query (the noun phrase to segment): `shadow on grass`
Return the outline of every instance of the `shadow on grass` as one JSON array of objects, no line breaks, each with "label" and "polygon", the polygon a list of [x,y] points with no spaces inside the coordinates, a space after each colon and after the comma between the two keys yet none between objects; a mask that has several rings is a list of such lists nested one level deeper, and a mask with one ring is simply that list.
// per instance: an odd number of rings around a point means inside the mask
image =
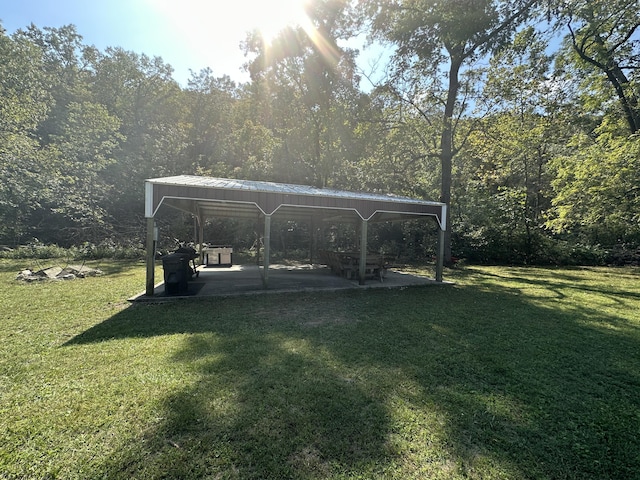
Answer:
[{"label": "shadow on grass", "polygon": [[[502,284],[508,283],[511,287],[502,289],[516,294],[529,295],[530,289],[534,289],[540,292],[546,292],[548,299],[562,301],[568,296],[582,295],[584,300],[591,300],[592,303],[570,301],[563,304],[567,310],[576,310],[580,318],[594,317],[604,321],[598,306],[602,305],[615,306],[619,308],[637,309],[640,301],[640,289],[631,289],[623,287],[630,282],[621,282],[622,278],[627,277],[634,282],[640,281],[640,270],[612,270],[581,268],[575,267],[574,269],[522,268],[510,269],[509,274],[503,274],[483,272],[477,284],[496,289],[496,281]],[[594,270],[594,275],[600,277],[598,283],[586,282],[584,272]],[[640,325],[631,325],[624,320],[625,328],[640,329]],[[611,323],[619,323],[620,317],[610,317]],[[553,308],[558,304],[549,302],[548,306]]]},{"label": "shadow on grass", "polygon": [[[632,478],[640,468],[640,376],[639,340],[636,328],[624,328],[625,318],[600,314],[595,306],[557,303],[572,292],[565,282],[535,276],[475,287],[411,288],[401,291],[352,292],[333,294],[312,294],[173,303],[169,305],[135,305],[68,342],[74,344],[185,333],[184,343],[171,360],[197,374],[197,381],[161,401],[161,422],[103,464],[105,476],[169,477],[194,478],[208,475],[232,478],[554,478]],[[524,281],[560,294],[541,301],[517,293]],[[605,294],[615,299],[635,300],[635,293],[621,291]]]},{"label": "shadow on grass", "polygon": [[146,478],[196,478],[216,474],[232,478],[303,478],[332,477],[335,472],[357,472],[386,464],[385,439],[389,420],[384,404],[371,393],[333,369],[322,356],[316,354],[300,333],[300,326],[296,321],[278,320],[272,325],[260,320],[268,311],[259,312],[260,302],[249,301],[253,315],[251,319],[228,312],[204,318],[204,311],[235,309],[239,302],[218,305],[202,302],[196,306],[181,302],[171,305],[137,305],[72,340],[69,344],[100,342],[118,338],[191,333],[171,359],[189,371],[197,370],[199,380],[161,401],[162,424],[144,434],[140,441],[119,452],[104,464],[104,471],[116,477],[124,474]]}]

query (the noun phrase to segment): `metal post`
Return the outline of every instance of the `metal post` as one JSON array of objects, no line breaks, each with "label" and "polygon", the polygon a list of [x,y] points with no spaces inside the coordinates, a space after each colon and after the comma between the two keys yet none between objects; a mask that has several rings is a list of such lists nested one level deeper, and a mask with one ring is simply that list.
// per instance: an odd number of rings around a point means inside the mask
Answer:
[{"label": "metal post", "polygon": [[155,260],[156,230],[154,216],[146,219],[147,220],[146,259],[146,290],[145,292],[147,296],[153,296],[154,292],[155,278]]},{"label": "metal post", "polygon": [[438,234],[438,252],[436,256],[436,278],[435,278],[437,282],[442,282],[443,280],[444,251],[445,235],[445,230],[439,227]]},{"label": "metal post", "polygon": [[311,216],[309,224],[310,238],[309,262],[312,266],[314,262],[314,254],[317,249],[317,245],[316,224],[315,217]]},{"label": "metal post", "polygon": [[204,264],[204,251],[203,247],[204,239],[204,222],[201,216],[197,217],[199,225],[198,246],[199,260],[199,264],[202,265]]},{"label": "metal post", "polygon": [[360,234],[360,249],[359,272],[359,285],[365,285],[366,264],[367,250],[368,222],[363,219],[361,223]]},{"label": "metal post", "polygon": [[271,215],[265,215],[264,220],[264,256],[263,279],[263,284],[265,289],[268,288],[268,277],[270,258],[270,247],[271,225]]},{"label": "metal post", "polygon": [[195,245],[198,241],[198,219],[197,215],[192,215],[193,221],[193,241]]}]

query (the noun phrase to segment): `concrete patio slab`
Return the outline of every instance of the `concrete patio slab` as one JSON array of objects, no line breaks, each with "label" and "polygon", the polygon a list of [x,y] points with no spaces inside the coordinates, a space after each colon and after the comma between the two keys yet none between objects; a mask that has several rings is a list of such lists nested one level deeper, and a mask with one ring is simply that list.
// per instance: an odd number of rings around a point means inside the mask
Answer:
[{"label": "concrete patio slab", "polygon": [[268,276],[268,288],[264,288],[261,268],[255,265],[236,265],[229,267],[198,267],[199,274],[190,281],[188,291],[175,295],[165,295],[164,283],[156,284],[153,298],[142,293],[128,300],[137,302],[160,301],[198,297],[219,297],[291,292],[330,291],[357,289],[400,288],[404,287],[437,284],[434,279],[404,273],[392,269],[388,270],[382,281],[374,279],[367,280],[365,285],[359,285],[358,280],[351,280],[335,275],[327,266],[306,264],[296,265],[270,265]]}]

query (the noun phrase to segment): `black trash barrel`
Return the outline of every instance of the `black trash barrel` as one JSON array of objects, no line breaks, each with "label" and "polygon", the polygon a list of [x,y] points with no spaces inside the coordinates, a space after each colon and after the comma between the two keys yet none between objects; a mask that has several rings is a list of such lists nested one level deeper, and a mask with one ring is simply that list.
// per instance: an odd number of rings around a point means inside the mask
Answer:
[{"label": "black trash barrel", "polygon": [[162,259],[164,274],[164,278],[165,294],[170,295],[175,295],[181,293],[186,292],[188,288],[187,282],[191,277],[191,269],[189,265],[189,259],[187,255],[176,253],[165,255]]}]

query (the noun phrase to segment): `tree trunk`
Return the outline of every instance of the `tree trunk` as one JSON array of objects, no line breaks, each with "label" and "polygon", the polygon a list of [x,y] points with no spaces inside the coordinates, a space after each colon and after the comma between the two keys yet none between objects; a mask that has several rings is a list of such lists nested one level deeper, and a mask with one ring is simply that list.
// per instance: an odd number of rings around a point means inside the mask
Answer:
[{"label": "tree trunk", "polygon": [[[447,99],[444,112],[443,123],[443,129],[441,134],[440,149],[440,156],[442,173],[441,182],[441,192],[440,201],[450,206],[451,201],[452,169],[452,161],[455,153],[453,143],[453,118],[459,85],[459,72],[463,59],[451,55],[451,64],[449,74],[449,81]],[[451,237],[451,208],[447,208],[446,219],[447,228],[444,237],[444,264],[449,266],[452,262]]]},{"label": "tree trunk", "polygon": [[600,46],[600,50],[605,53],[605,58],[601,60],[589,55],[585,47],[577,42],[575,35],[569,24],[574,50],[582,60],[597,68],[606,75],[607,79],[614,89],[617,95],[631,134],[634,134],[640,131],[640,113],[638,109],[638,99],[633,90],[629,88],[630,82],[619,64],[615,59],[612,52],[607,49],[603,40],[597,35],[594,36],[594,41]]}]

